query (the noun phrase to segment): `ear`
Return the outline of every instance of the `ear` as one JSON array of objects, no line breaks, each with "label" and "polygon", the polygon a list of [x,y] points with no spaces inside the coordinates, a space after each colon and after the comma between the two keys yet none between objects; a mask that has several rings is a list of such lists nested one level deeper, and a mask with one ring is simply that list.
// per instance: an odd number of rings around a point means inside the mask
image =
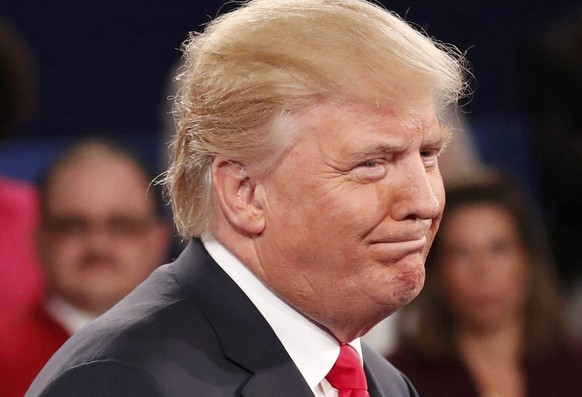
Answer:
[{"label": "ear", "polygon": [[248,234],[255,235],[262,233],[265,227],[265,223],[262,199],[262,188],[255,183],[249,175],[244,164],[218,156],[217,155],[212,165],[212,177],[217,200],[220,209],[229,223],[238,229]]}]

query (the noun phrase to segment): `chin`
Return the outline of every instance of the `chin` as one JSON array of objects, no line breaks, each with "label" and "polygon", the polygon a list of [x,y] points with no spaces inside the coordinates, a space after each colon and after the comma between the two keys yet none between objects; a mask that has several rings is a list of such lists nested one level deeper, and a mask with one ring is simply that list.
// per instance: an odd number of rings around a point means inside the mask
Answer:
[{"label": "chin", "polygon": [[400,297],[401,307],[409,303],[418,296],[422,289],[424,285],[425,279],[425,275],[424,266],[417,266],[416,269],[405,273],[401,274],[397,281],[398,281],[398,288],[396,291],[395,295]]}]

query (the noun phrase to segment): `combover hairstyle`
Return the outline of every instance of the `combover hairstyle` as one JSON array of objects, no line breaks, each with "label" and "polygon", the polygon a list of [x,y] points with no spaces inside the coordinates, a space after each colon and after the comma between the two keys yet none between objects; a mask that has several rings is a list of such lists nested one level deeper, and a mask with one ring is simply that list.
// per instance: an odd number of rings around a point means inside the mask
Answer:
[{"label": "combover hairstyle", "polygon": [[323,101],[356,101],[373,106],[398,105],[419,95],[432,95],[437,112],[458,100],[466,90],[464,59],[455,48],[438,43],[417,30],[390,11],[364,0],[250,0],[233,11],[220,16],[207,25],[203,33],[192,33],[182,47],[184,63],[177,77],[181,88],[176,98],[174,109],[177,132],[172,144],[172,161],[164,181],[169,193],[178,230],[185,237],[198,236],[209,229],[215,209],[210,167],[218,154],[243,164],[249,173],[259,174],[267,171],[294,141],[293,131],[285,126],[290,115]]}]

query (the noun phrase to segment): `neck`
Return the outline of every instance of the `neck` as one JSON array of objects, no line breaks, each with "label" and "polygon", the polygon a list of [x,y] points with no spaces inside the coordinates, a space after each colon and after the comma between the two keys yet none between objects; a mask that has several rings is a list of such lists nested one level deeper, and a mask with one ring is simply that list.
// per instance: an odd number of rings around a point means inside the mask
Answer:
[{"label": "neck", "polygon": [[389,312],[384,308],[380,309],[376,317],[363,319],[356,308],[344,307],[346,313],[336,313],[331,305],[327,304],[325,299],[316,299],[317,293],[310,285],[308,278],[294,277],[288,277],[284,274],[280,274],[271,266],[270,270],[265,268],[266,261],[260,257],[260,248],[252,238],[235,233],[223,233],[223,228],[215,227],[212,234],[223,246],[235,256],[260,280],[274,293],[281,299],[311,321],[317,324],[341,343],[348,343],[363,335],[376,324],[382,320],[394,310]]},{"label": "neck", "polygon": [[458,346],[461,357],[475,383],[480,395],[489,395],[515,397],[525,397],[527,390],[521,360],[522,354],[523,330],[520,322],[516,320],[503,326],[481,330],[477,330],[469,328],[460,329],[458,333]]},{"label": "neck", "polygon": [[476,359],[480,361],[486,360],[512,362],[517,363],[520,359],[522,351],[523,331],[520,321],[516,320],[498,327],[493,327],[486,329],[482,329],[474,327],[459,327],[458,332],[458,346],[461,356],[470,361]]}]

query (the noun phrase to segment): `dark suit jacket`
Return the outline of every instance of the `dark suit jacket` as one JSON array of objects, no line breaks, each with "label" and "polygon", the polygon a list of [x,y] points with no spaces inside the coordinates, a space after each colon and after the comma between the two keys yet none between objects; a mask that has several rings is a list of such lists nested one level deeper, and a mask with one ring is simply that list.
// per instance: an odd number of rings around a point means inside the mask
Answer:
[{"label": "dark suit jacket", "polygon": [[[199,241],[193,241],[175,262],[158,269],[140,286],[111,310],[73,336],[52,358],[33,383],[26,396],[80,396],[84,397],[123,396],[233,396],[260,397],[285,396],[292,397],[313,396],[312,392],[267,322],[243,292],[212,259]],[[388,397],[416,395],[406,378],[379,355],[364,347],[365,368],[372,397]]]}]

